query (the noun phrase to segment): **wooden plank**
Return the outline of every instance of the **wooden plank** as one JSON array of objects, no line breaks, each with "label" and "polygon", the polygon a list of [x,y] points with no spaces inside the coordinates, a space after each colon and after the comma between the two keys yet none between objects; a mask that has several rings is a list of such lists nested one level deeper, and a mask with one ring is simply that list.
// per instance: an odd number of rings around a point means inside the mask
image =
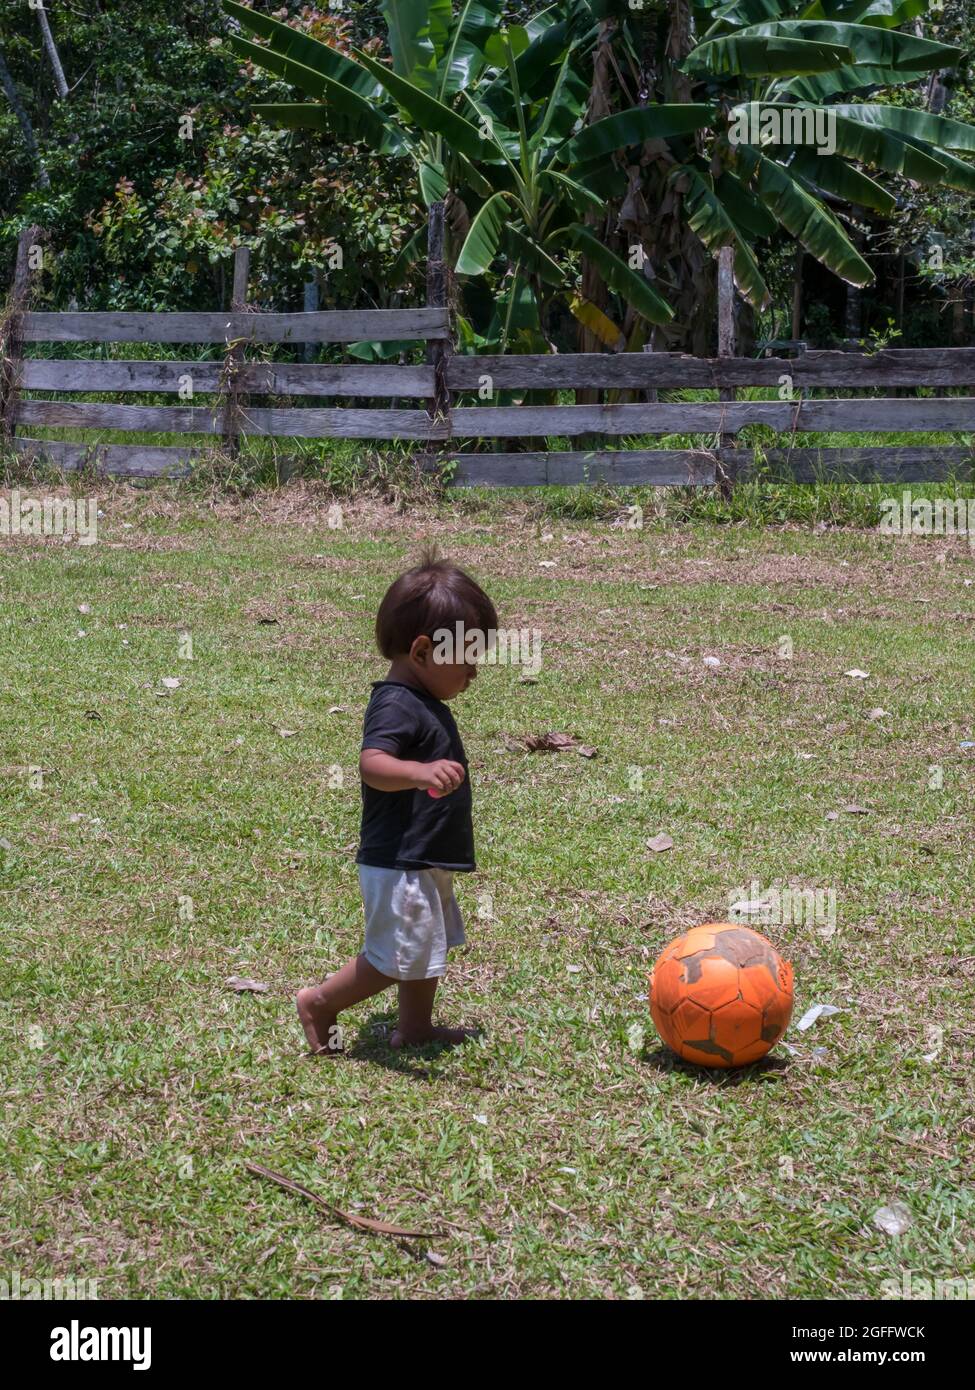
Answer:
[{"label": "wooden plank", "polygon": [[[441,439],[447,437],[447,422],[433,423],[424,410],[306,409],[275,409],[251,408],[241,416],[241,434],[312,438],[328,437]],[[107,404],[20,400],[13,409],[17,423],[53,427],[206,434],[223,433],[222,412],[206,407],[150,407]]]},{"label": "wooden plank", "polygon": [[91,467],[100,472],[123,476],[186,476],[198,451],[191,448],[159,446],[95,444],[80,444],[64,441],[34,439],[21,436],[12,441],[12,446],[18,453],[39,459],[45,459],[56,466],[69,470]]},{"label": "wooden plank", "polygon": [[[719,461],[740,480],[751,475],[804,483],[826,480],[856,482],[920,482],[975,475],[975,451],[957,446],[878,448],[769,450],[758,454],[744,449],[722,451],[667,450],[478,454],[451,454],[446,457],[455,467],[451,486],[527,487],[595,483],[623,486],[714,486]],[[421,459],[423,468],[433,470],[441,465],[434,455]]]},{"label": "wooden plank", "polygon": [[28,313],[24,317],[22,338],[26,342],[112,342],[195,343],[265,342],[304,343],[404,340],[446,336],[448,329],[446,309],[412,308],[392,310],[321,311],[314,313],[114,313],[110,312]]},{"label": "wooden plank", "polygon": [[[445,202],[436,200],[429,207],[427,262],[427,304],[447,312],[448,300],[448,271],[445,259]],[[446,419],[450,408],[450,394],[447,385],[447,364],[450,354],[449,325],[446,335],[429,340],[427,346],[427,361],[434,373],[434,389],[427,403],[428,414],[434,419]]]},{"label": "wooden plank", "polygon": [[647,404],[606,406],[504,407],[463,407],[452,410],[453,436],[457,437],[524,437],[540,435],[574,436],[595,431],[611,434],[734,433],[749,424],[764,423],[781,432],[842,430],[926,432],[932,430],[975,431],[975,399],[961,398],[812,400],[772,402],[755,401]]},{"label": "wooden plank", "polygon": [[[117,360],[26,359],[19,366],[17,381],[21,389],[57,392],[146,392],[177,393],[188,385],[194,394],[219,393],[224,363]],[[253,395],[325,395],[355,397],[425,398],[433,391],[434,375],[431,367],[376,364],[353,365],[248,363],[242,367],[239,378],[240,390]]]},{"label": "wooden plank", "polygon": [[[249,405],[249,399],[242,391],[239,378],[246,359],[245,344],[238,339],[229,344],[224,361],[224,443],[226,451],[231,458],[236,458],[239,452],[239,442],[241,411]],[[234,254],[233,277],[230,310],[235,315],[245,312],[250,264],[250,248],[238,245]]]},{"label": "wooden plank", "polygon": [[568,388],[585,386],[622,389],[778,386],[782,376],[791,376],[795,388],[821,386],[857,388],[871,386],[962,386],[975,383],[975,348],[948,349],[890,349],[872,355],[827,351],[807,352],[796,358],[697,358],[678,353],[652,353],[455,356],[448,363],[448,386],[455,391],[480,389],[484,376],[490,379],[494,389]]},{"label": "wooden plank", "polygon": [[[718,357],[726,360],[734,357],[735,341],[734,308],[734,252],[730,245],[721,247],[718,254]],[[730,499],[733,487],[733,469],[723,462],[718,467],[719,486],[723,497]],[[732,435],[722,433],[719,439],[719,453],[723,458],[734,442]],[[724,386],[719,389],[719,401],[732,403],[736,398],[736,388]]]},{"label": "wooden plank", "polygon": [[733,450],[728,452],[728,462],[736,469],[739,479],[752,475],[778,477],[801,483],[813,483],[821,481],[878,482],[935,482],[950,478],[975,478],[975,451],[964,446],[917,446],[767,450],[757,460],[751,450]]},{"label": "wooden plank", "polygon": [[39,248],[43,230],[33,223],[21,232],[18,240],[12,289],[6,313],[0,313],[0,439],[10,440],[15,432],[18,366],[22,353],[24,315],[29,306],[31,297],[31,278],[38,267],[32,265],[33,251]]},{"label": "wooden plank", "polygon": [[[599,450],[588,452],[538,452],[448,455],[449,461],[455,466],[451,486],[485,486],[528,487],[601,482],[616,486],[646,485],[663,486],[713,486],[716,480],[715,455],[695,450],[656,450],[612,451]],[[434,455],[423,460],[423,468],[433,470],[441,463]]]}]

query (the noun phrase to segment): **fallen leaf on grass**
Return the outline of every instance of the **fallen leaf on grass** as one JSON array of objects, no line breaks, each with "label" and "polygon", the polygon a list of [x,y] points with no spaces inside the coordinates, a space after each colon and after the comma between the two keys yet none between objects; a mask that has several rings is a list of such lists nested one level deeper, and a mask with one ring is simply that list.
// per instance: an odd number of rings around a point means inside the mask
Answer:
[{"label": "fallen leaf on grass", "polygon": [[430,1238],[434,1233],[409,1230],[393,1224],[353,1215],[338,1208],[300,1184],[295,1182],[284,1175],[251,1162],[245,1162],[245,1168],[254,1175],[275,1183],[285,1189],[302,1196],[324,1211],[355,1229],[397,1237],[414,1238]]},{"label": "fallen leaf on grass", "polygon": [[230,976],[225,982],[227,986],[239,993],[242,992],[265,993],[269,991],[269,986],[265,983],[259,982],[249,978],[244,978],[236,976]]},{"label": "fallen leaf on grass", "polygon": [[344,713],[349,711],[349,707],[342,705],[333,705],[328,708],[328,713],[330,714]]},{"label": "fallen leaf on grass", "polygon": [[807,1031],[820,1018],[827,1018],[842,1011],[839,1007],[828,1004],[815,1004],[806,1011],[797,1025],[797,1031],[802,1032]]},{"label": "fallen leaf on grass", "polygon": [[262,616],[257,619],[258,625],[278,625],[279,622],[278,618],[271,616]]},{"label": "fallen leaf on grass", "polygon": [[513,750],[556,752],[573,749],[588,758],[596,756],[597,749],[584,745],[573,735],[553,731],[542,734],[529,734],[515,737],[503,732],[502,737],[507,747]]},{"label": "fallen leaf on grass", "polygon": [[667,851],[673,848],[674,843],[671,837],[667,833],[662,833],[646,841],[647,848],[656,853]]},{"label": "fallen leaf on grass", "polygon": [[870,673],[867,671],[857,668],[853,668],[844,672],[844,674],[848,677],[856,679],[865,679],[869,677]]},{"label": "fallen leaf on grass", "polygon": [[163,677],[160,682],[163,687],[168,690],[180,688],[181,682],[179,678],[167,677]]},{"label": "fallen leaf on grass", "polygon": [[429,1250],[425,1252],[425,1259],[433,1266],[437,1268],[441,1268],[446,1266],[447,1262],[446,1258],[438,1253]]},{"label": "fallen leaf on grass", "polygon": [[[851,815],[866,815],[871,813],[869,808],[862,807],[854,803],[849,803],[844,805],[841,809],[843,813]],[[841,811],[832,810],[827,813],[825,819],[832,821],[838,819]]]},{"label": "fallen leaf on grass", "polygon": [[873,1215],[873,1224],[885,1233],[892,1236],[898,1236],[904,1233],[913,1223],[913,1218],[909,1209],[902,1202],[893,1202],[891,1205],[879,1208]]},{"label": "fallen leaf on grass", "polygon": [[296,736],[298,732],[297,730],[293,730],[282,728],[277,728],[276,732],[283,738],[288,738]]}]

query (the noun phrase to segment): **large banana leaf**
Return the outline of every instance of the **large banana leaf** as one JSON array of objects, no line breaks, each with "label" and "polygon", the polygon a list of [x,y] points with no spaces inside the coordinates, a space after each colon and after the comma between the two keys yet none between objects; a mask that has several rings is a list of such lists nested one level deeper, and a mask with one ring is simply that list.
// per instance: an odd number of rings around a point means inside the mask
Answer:
[{"label": "large banana leaf", "polygon": [[624,345],[624,336],[620,327],[616,324],[595,304],[581,296],[572,296],[569,305],[572,315],[606,346],[619,351]]},{"label": "large banana leaf", "polygon": [[474,275],[482,274],[491,267],[498,254],[505,225],[511,215],[516,200],[508,192],[498,192],[487,200],[474,218],[456,263],[456,271],[461,274]]},{"label": "large banana leaf", "polygon": [[502,0],[465,0],[459,13],[452,37],[440,62],[440,79],[438,95],[441,101],[470,85],[482,71],[486,63],[484,47],[489,37],[498,27]]},{"label": "large banana leaf", "polygon": [[975,152],[975,126],[915,109],[877,104],[839,104],[833,108],[839,116],[868,127],[912,136],[948,151]]},{"label": "large banana leaf", "polygon": [[451,145],[475,161],[482,160],[491,142],[489,136],[483,136],[477,128],[449,107],[362,52],[356,51],[355,55],[358,62],[373,74],[398,105],[414,119],[424,132],[443,136]]},{"label": "large banana leaf", "polygon": [[738,146],[735,152],[739,173],[780,224],[818,260],[846,281],[862,287],[873,282],[874,274],[847,237],[837,220],[793,178],[784,167],[748,146]]},{"label": "large banana leaf", "polygon": [[[340,117],[337,122],[335,109],[318,102],[254,104],[252,111],[275,126],[284,129],[314,131],[320,133],[336,134],[343,139],[355,140],[354,133],[349,131],[347,117]],[[408,148],[402,133],[390,127],[382,133],[381,138],[372,146],[377,154],[400,156],[407,152]]]},{"label": "large banana leaf", "polygon": [[[368,100],[341,82],[312,69],[281,53],[232,35],[228,41],[231,48],[237,55],[262,67],[292,84],[308,95],[319,98],[330,108],[348,119],[337,127],[348,137],[357,140],[365,140],[374,145],[378,145],[390,128],[373,100]],[[313,128],[336,129],[334,122]]]},{"label": "large banana leaf", "polygon": [[529,270],[539,275],[544,282],[556,286],[564,286],[566,279],[566,271],[520,226],[510,223],[504,229],[503,244],[508,251],[512,260],[519,262]]},{"label": "large banana leaf", "polygon": [[896,199],[878,183],[840,158],[821,154],[807,147],[796,147],[788,166],[790,173],[801,178],[807,186],[812,185],[857,205],[873,209],[885,215],[892,214],[896,206]]},{"label": "large banana leaf", "polygon": [[781,78],[776,85],[779,91],[811,104],[821,104],[839,95],[921,81],[925,75],[921,72],[911,73],[866,65],[840,67],[833,72],[796,78]]},{"label": "large banana leaf", "polygon": [[782,37],[845,47],[853,54],[855,62],[898,71],[924,71],[956,63],[960,55],[960,49],[893,30],[872,26],[821,20],[781,20],[761,24],[739,31],[736,37],[740,41],[747,37],[770,38]]},{"label": "large banana leaf", "polygon": [[622,296],[624,300],[651,322],[657,324],[669,322],[674,316],[673,310],[652,288],[644,276],[635,272],[619,257],[596,238],[590,229],[580,224],[572,224],[556,232],[549,241],[566,240],[596,266],[607,285]]},{"label": "large banana leaf", "polygon": [[939,181],[946,187],[969,193],[975,192],[975,167],[941,149],[937,149],[913,136],[902,134],[901,139],[933,158],[947,170]]},{"label": "large banana leaf", "polygon": [[754,257],[716,194],[709,178],[690,166],[678,166],[670,175],[671,180],[683,189],[684,203],[691,227],[706,247],[713,252],[725,246],[732,247],[735,280],[744,298],[758,310],[764,309],[770,300],[770,295]]},{"label": "large banana leaf", "polygon": [[[822,0],[807,6],[802,13],[802,19],[829,19],[853,23],[863,23],[889,28],[896,27],[927,11],[929,0]],[[712,17],[737,25],[747,26],[794,16],[796,8],[795,0],[732,0],[732,3],[721,4],[711,10]]]},{"label": "large banana leaf", "polygon": [[301,64],[339,83],[364,98],[378,99],[381,95],[381,87],[369,72],[333,48],[278,21],[231,0],[222,0],[222,8],[243,26],[269,42],[272,50]]},{"label": "large banana leaf", "polygon": [[556,150],[556,157],[563,163],[574,166],[592,159],[602,158],[616,151],[652,138],[668,138],[691,133],[704,127],[713,119],[715,108],[708,104],[676,103],[629,109],[604,118],[587,127]]},{"label": "large banana leaf", "polygon": [[539,183],[543,186],[550,186],[557,195],[563,188],[570,203],[580,215],[588,209],[602,212],[605,206],[603,198],[563,172],[552,169],[543,169],[539,175]]},{"label": "large banana leaf", "polygon": [[850,48],[826,42],[815,42],[794,38],[735,34],[703,43],[696,47],[681,66],[689,76],[772,76],[785,74],[798,76],[829,71],[853,61]]},{"label": "large banana leaf", "polygon": [[[840,114],[838,108],[753,102],[733,108],[731,115],[736,121],[741,117],[746,130],[760,132],[760,140],[748,139],[746,143],[780,147],[799,143],[798,132],[815,124],[817,140],[821,132],[831,137],[837,153],[920,183],[938,184],[943,181],[946,166],[926,150],[911,145],[892,131],[857,123]],[[805,135],[801,142],[808,145],[814,142]]]},{"label": "large banana leaf", "polygon": [[418,172],[418,180],[424,204],[428,207],[435,202],[443,201],[448,196],[449,188],[445,170],[442,164],[428,155],[419,159]]},{"label": "large banana leaf", "polygon": [[382,0],[380,8],[385,18],[394,72],[424,91],[434,94],[438,91],[437,72],[438,56],[435,35],[441,40],[441,52],[448,38],[451,15],[450,0]]},{"label": "large banana leaf", "polygon": [[768,237],[776,231],[778,224],[771,215],[730,170],[724,170],[714,182],[715,192],[740,232],[754,238]]}]

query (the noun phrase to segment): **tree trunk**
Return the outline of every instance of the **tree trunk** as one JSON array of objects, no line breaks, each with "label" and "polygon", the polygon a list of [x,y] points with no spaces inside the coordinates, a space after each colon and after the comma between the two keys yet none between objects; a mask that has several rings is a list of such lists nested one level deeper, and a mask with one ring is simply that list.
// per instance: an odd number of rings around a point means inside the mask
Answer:
[{"label": "tree trunk", "polygon": [[[651,210],[639,227],[652,269],[666,283],[665,296],[675,310],[675,320],[657,330],[658,348],[684,351],[700,356],[712,356],[716,342],[717,275],[715,258],[707,251],[689,226],[683,208],[683,196],[668,179],[676,163],[664,141],[648,141],[642,159],[645,203]],[[662,60],[658,69],[651,69],[657,55],[648,51],[642,56],[646,75],[643,84],[651,98],[671,103],[691,101],[692,89],[690,79],[678,69],[693,47],[689,0],[669,0],[666,18],[666,37],[662,39]],[[693,136],[699,152],[703,150],[700,134]]]},{"label": "tree trunk", "polygon": [[41,30],[43,46],[50,62],[58,95],[61,100],[67,99],[68,93],[68,87],[63,69],[45,9],[42,4],[35,10]]},{"label": "tree trunk", "polygon": [[30,159],[37,167],[37,183],[40,188],[47,190],[50,186],[50,180],[39,150],[30,118],[18,95],[14,82],[0,48],[0,83],[21,128]]}]

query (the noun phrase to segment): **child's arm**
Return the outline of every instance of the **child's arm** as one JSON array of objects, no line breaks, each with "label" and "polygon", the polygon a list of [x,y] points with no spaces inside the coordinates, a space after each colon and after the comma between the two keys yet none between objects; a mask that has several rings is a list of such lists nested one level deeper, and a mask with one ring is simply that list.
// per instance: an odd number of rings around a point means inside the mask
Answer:
[{"label": "child's arm", "polygon": [[462,764],[445,758],[427,764],[400,759],[379,749],[367,748],[360,753],[360,775],[366,784],[376,790],[387,792],[423,789],[431,790],[446,796],[460,786],[466,775]]}]

